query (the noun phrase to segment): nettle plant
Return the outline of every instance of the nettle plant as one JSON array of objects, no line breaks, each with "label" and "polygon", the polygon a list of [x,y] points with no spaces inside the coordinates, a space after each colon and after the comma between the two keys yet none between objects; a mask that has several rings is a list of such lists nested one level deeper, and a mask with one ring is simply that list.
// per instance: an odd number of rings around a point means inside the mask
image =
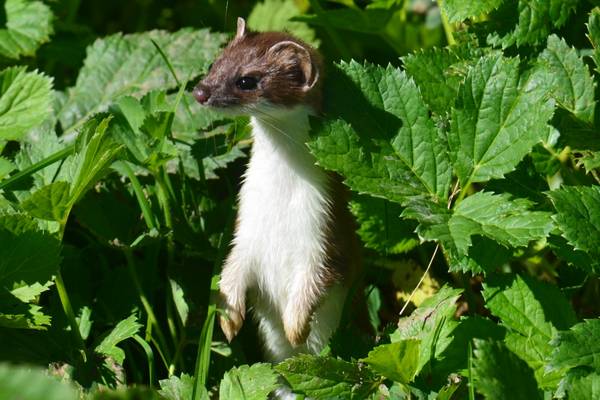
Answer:
[{"label": "nettle plant", "polygon": [[[297,394],[314,398],[524,398],[592,398],[600,392],[600,318],[572,305],[584,295],[595,305],[600,300],[597,274],[600,267],[600,122],[596,99],[600,57],[600,10],[584,1],[532,0],[440,1],[441,19],[448,46],[414,51],[388,67],[350,60],[334,63],[328,74],[323,115],[312,119],[313,136],[308,145],[320,165],[341,175],[354,196],[351,206],[366,250],[387,257],[416,249],[431,264],[442,264],[449,282],[392,325],[380,330],[376,295],[369,294],[369,311],[379,339],[366,343],[352,337],[351,329],[343,325],[324,354],[298,356],[277,365],[258,363],[245,366],[241,350],[213,339],[219,267],[226,252],[235,215],[235,182],[216,170],[237,168],[249,141],[245,119],[229,120],[197,107],[185,89],[204,72],[226,41],[225,35],[204,30],[156,31],[98,39],[90,46],[74,87],[54,91],[51,77],[18,64],[20,57],[31,56],[52,34],[52,11],[40,1],[6,0],[6,29],[0,30],[0,54],[8,66],[0,72],[0,361],[45,365],[47,372],[0,363],[0,398],[12,398],[28,386],[27,398],[70,399],[87,397],[201,399],[218,392],[221,399],[266,399],[283,377]],[[392,28],[405,22],[407,1],[375,1],[363,9],[350,2],[330,10],[311,0],[312,15],[302,14],[291,1],[271,0],[258,4],[248,20],[252,29],[288,28],[317,46],[321,42],[307,23],[324,29],[343,57],[351,53],[336,30],[348,29],[383,39],[398,52],[406,48]],[[136,382],[149,388],[122,389],[123,384]]]}]

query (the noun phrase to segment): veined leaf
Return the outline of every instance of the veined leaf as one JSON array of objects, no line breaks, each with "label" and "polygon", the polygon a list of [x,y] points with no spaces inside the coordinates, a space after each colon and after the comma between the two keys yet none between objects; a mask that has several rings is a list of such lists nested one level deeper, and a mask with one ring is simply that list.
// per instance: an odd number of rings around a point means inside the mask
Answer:
[{"label": "veined leaf", "polygon": [[589,19],[588,24],[588,37],[594,49],[593,57],[596,65],[596,70],[600,72],[600,8],[596,7],[591,11]]},{"label": "veined leaf", "polygon": [[[539,44],[545,40],[554,28],[562,27],[574,11],[580,0],[511,0],[503,3],[496,13],[492,13],[489,19],[497,24],[498,31],[488,36],[488,42],[494,45],[501,45],[505,48],[514,44],[518,46]],[[506,29],[514,24],[514,29]]]},{"label": "veined leaf", "polygon": [[251,366],[245,365],[233,368],[225,374],[221,382],[219,392],[220,397],[227,399],[262,400],[267,398],[268,394],[277,388],[277,375],[269,364],[261,363],[256,363]]},{"label": "veined leaf", "polygon": [[49,400],[75,400],[79,399],[78,391],[67,382],[61,382],[56,378],[51,377],[43,370],[36,368],[21,366],[13,366],[6,364],[0,364],[0,398],[5,399],[36,400],[42,399]]},{"label": "veined leaf", "polygon": [[547,98],[545,80],[546,74],[540,71],[519,77],[519,60],[506,58],[498,54],[486,55],[470,70],[465,83],[460,91],[456,108],[452,110],[451,130],[448,137],[455,171],[463,187],[468,183],[483,182],[493,178],[500,178],[514,169],[520,160],[530,151],[533,146],[547,136],[549,129],[546,123],[552,115],[554,109],[553,102]]},{"label": "veined leaf", "polygon": [[545,238],[553,227],[549,212],[529,211],[532,203],[523,199],[510,199],[510,196],[505,194],[497,195],[487,192],[479,192],[464,199],[454,210],[453,214],[449,221],[449,228],[458,252],[461,256],[467,254],[468,249],[471,245],[471,236],[477,234],[486,236],[506,246],[517,247],[525,246],[531,241]]},{"label": "veined leaf", "polygon": [[40,189],[35,192],[27,199],[21,205],[29,214],[37,218],[55,221],[64,222],[69,208],[70,192],[70,185],[66,182],[55,182]]},{"label": "veined leaf", "polygon": [[548,83],[549,89],[559,106],[574,114],[578,118],[588,123],[593,123],[595,106],[594,93],[595,84],[591,76],[588,68],[579,56],[574,48],[568,46],[563,39],[559,39],[556,35],[552,35],[548,38],[547,47],[541,54],[539,58],[541,62],[545,63],[552,78]]},{"label": "veined leaf", "polygon": [[552,354],[550,365],[553,369],[568,368],[573,368],[583,366],[592,368],[600,372],[600,319],[594,319],[585,321],[573,326],[570,330],[566,331],[558,332],[552,343],[555,348]]},{"label": "veined leaf", "polygon": [[59,114],[59,118],[64,130],[68,130],[79,124],[92,114],[106,110],[115,99],[124,95],[133,95],[140,96],[153,89],[169,89],[177,84],[154,46],[152,40],[158,43],[167,55],[180,79],[184,79],[191,75],[196,76],[206,69],[226,39],[222,34],[211,33],[207,30],[197,30],[183,29],[172,34],[162,31],[152,31],[139,34],[125,35],[117,34],[97,41],[88,48],[86,60],[78,76],[76,85],[67,91],[68,98]]},{"label": "veined leaf", "polygon": [[138,332],[142,325],[137,322],[137,316],[132,315],[126,319],[119,322],[113,329],[95,348],[96,352],[113,358],[117,363],[122,364],[125,358],[125,354],[123,350],[116,346],[119,343],[134,336]]},{"label": "veined leaf", "polygon": [[600,397],[600,373],[591,373],[591,374],[581,377],[574,378],[570,383],[570,388],[568,391],[569,396],[568,398],[572,400],[582,400],[595,399]]},{"label": "veined leaf", "polygon": [[414,82],[401,71],[392,67],[384,68],[368,65],[361,65],[353,61],[349,63],[342,63],[337,67],[338,75],[332,81],[329,95],[337,100],[329,103],[330,109],[325,111],[330,119],[315,122],[314,127],[318,135],[309,145],[321,166],[343,174],[346,182],[352,189],[403,203],[412,196],[423,195],[437,199],[446,198],[450,183],[450,168],[444,139],[429,117],[427,109]]},{"label": "veined leaf", "polygon": [[472,17],[478,17],[491,11],[497,8],[502,4],[504,0],[485,0],[473,1],[451,0],[445,0],[442,4],[444,10],[447,14],[449,21],[454,22],[459,22]]},{"label": "veined leaf", "polygon": [[321,357],[309,355],[300,355],[293,358],[287,359],[273,368],[282,375],[290,385],[294,392],[316,398],[329,398],[362,399],[377,388],[378,382],[371,371],[366,368],[362,368],[357,364],[329,357]]},{"label": "veined leaf", "polygon": [[295,36],[316,47],[319,47],[320,41],[316,38],[314,30],[305,23],[292,20],[292,18],[301,15],[301,11],[293,0],[265,0],[256,4],[248,17],[247,25],[250,29],[261,32],[268,31],[281,31],[286,30]]},{"label": "veined leaf", "polygon": [[32,128],[39,124],[50,115],[52,98],[52,80],[37,72],[26,72],[25,67],[11,67],[0,72],[0,140],[19,140]]},{"label": "veined leaf", "polygon": [[0,29],[0,55],[13,59],[17,59],[21,56],[33,56],[38,47],[43,43],[48,41],[50,36],[53,32],[52,23],[53,15],[50,8],[41,1],[15,0],[6,0],[4,4],[6,15],[6,29]]},{"label": "veined leaf", "polygon": [[520,359],[500,342],[488,341],[475,338],[475,345],[473,367],[473,377],[475,389],[489,399],[515,399],[529,400],[542,398],[533,375],[533,371]]},{"label": "veined leaf", "polygon": [[[188,374],[182,373],[180,377],[173,375],[169,377],[169,379],[160,380],[159,382],[161,390],[158,392],[165,400],[185,400],[192,399],[194,381],[193,377],[189,376]],[[208,399],[208,395],[207,393],[206,399]],[[201,399],[205,399],[202,396]]]},{"label": "veined leaf", "polygon": [[553,350],[549,342],[558,329],[565,329],[573,325],[577,319],[570,305],[557,287],[516,275],[517,277],[501,276],[492,277],[484,286],[483,296],[486,300],[486,307],[496,316],[500,318],[503,324],[513,332],[506,336],[506,344],[508,348],[523,360],[534,370],[536,378],[542,388],[554,388],[566,371],[562,370],[552,372],[547,370],[547,359]]},{"label": "veined leaf", "polygon": [[564,186],[563,188],[549,192],[548,195],[551,199],[557,212],[553,218],[560,229],[564,238],[577,250],[581,250],[589,253],[592,258],[597,260],[600,256],[600,186],[592,186],[588,187],[578,186]]},{"label": "veined leaf", "polygon": [[388,344],[379,345],[369,352],[368,356],[361,360],[370,365],[373,370],[391,380],[407,384],[413,380],[415,376],[419,371],[419,360],[420,340],[408,339]]}]

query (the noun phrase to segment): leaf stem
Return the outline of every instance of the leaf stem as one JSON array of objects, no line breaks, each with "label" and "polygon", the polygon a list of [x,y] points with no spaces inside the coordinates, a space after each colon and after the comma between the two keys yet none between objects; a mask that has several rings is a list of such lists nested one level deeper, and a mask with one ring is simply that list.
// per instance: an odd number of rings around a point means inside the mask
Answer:
[{"label": "leaf stem", "polygon": [[68,294],[62,276],[60,269],[56,273],[55,279],[55,283],[63,309],[67,318],[72,331],[78,346],[79,346],[84,361],[86,361],[86,349],[84,341],[82,337]]},{"label": "leaf stem", "polygon": [[452,46],[456,44],[456,42],[453,35],[453,28],[451,24],[449,22],[444,8],[443,5],[444,0],[438,0],[441,16],[443,28],[445,33],[448,45]]},{"label": "leaf stem", "polygon": [[57,152],[34,164],[20,171],[11,177],[0,182],[0,190],[9,188],[13,185],[21,180],[46,167],[58,161],[65,159],[75,151],[75,145],[73,144]]},{"label": "leaf stem", "polygon": [[143,189],[139,180],[129,165],[127,161],[121,161],[119,162],[132,185],[137,200],[142,212],[146,225],[149,230],[156,229],[157,227],[154,219],[154,215],[151,209],[151,207],[144,194]]}]

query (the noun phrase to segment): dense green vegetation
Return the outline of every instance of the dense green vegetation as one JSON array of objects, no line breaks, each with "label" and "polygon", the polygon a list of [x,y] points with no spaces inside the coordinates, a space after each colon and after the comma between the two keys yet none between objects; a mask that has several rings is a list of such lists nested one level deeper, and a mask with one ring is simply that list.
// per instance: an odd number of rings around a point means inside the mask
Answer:
[{"label": "dense green vegetation", "polygon": [[[600,391],[600,116],[597,103],[600,66],[600,9],[593,0],[483,0],[479,1],[377,0],[151,1],[5,0],[0,17],[0,399],[266,399],[282,376],[299,395],[320,399],[598,398]],[[274,366],[261,362],[260,347],[250,319],[230,346],[215,324],[217,277],[232,234],[237,191],[251,141],[246,118],[228,119],[198,106],[189,93],[227,41],[239,15],[255,30],[288,30],[319,48],[328,62],[324,114],[311,120],[313,135],[308,145],[322,167],[339,173],[354,194],[350,206],[357,219],[365,257],[365,290],[374,336],[367,336],[345,322],[320,356],[303,355]]]}]

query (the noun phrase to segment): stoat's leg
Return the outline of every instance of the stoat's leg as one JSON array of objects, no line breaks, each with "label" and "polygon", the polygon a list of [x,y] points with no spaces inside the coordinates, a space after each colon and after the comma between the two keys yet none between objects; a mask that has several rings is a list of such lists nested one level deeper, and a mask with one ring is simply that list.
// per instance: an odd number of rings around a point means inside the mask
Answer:
[{"label": "stoat's leg", "polygon": [[312,315],[314,310],[319,303],[320,299],[323,294],[323,285],[316,281],[318,278],[308,273],[301,278],[296,277],[289,294],[287,303],[282,317],[285,334],[290,343],[295,347],[305,343],[307,338],[310,333],[310,324]]},{"label": "stoat's leg", "polygon": [[226,315],[220,315],[219,320],[221,328],[230,343],[242,327],[245,316],[245,298],[250,279],[250,269],[247,265],[247,261],[241,261],[244,259],[238,255],[235,245],[224,265],[219,285],[220,289],[220,307],[225,311]]}]

